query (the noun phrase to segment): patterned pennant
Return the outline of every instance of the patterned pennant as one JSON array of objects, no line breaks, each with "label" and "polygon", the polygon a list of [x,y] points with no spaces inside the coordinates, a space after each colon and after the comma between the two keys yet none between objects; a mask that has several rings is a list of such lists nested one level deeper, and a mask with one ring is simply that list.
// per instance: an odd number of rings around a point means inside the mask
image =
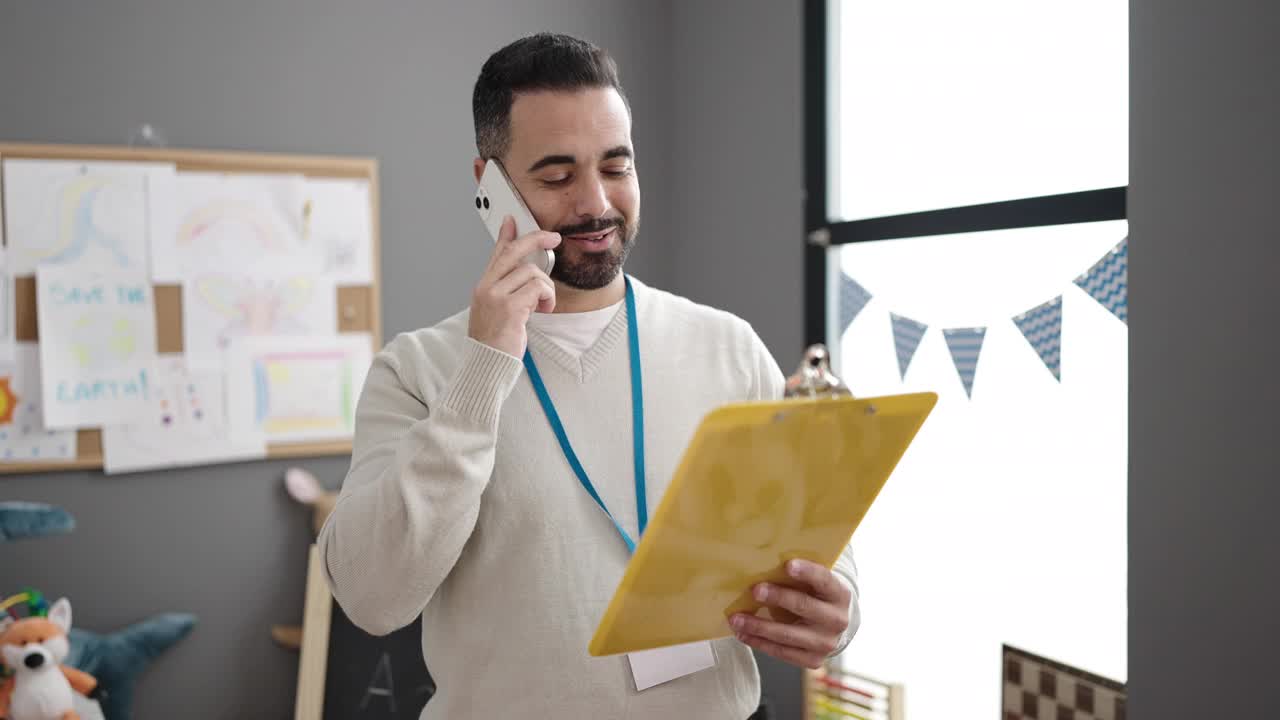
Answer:
[{"label": "patterned pennant", "polygon": [[972,388],[978,361],[986,329],[985,327],[970,328],[944,329],[943,333],[955,365],[968,397],[972,397]]},{"label": "patterned pennant", "polygon": [[846,274],[841,272],[838,304],[838,313],[840,322],[839,329],[839,334],[843,334],[872,297],[871,293]]},{"label": "patterned pennant", "polygon": [[927,329],[927,325],[891,312],[891,320],[894,340],[901,378],[905,380],[905,373]]},{"label": "patterned pennant", "polygon": [[1061,380],[1060,365],[1061,353],[1062,297],[1058,297],[1011,319],[1029,342],[1056,379]]},{"label": "patterned pennant", "polygon": [[1074,282],[1101,304],[1112,312],[1123,322],[1127,323],[1127,237]]}]

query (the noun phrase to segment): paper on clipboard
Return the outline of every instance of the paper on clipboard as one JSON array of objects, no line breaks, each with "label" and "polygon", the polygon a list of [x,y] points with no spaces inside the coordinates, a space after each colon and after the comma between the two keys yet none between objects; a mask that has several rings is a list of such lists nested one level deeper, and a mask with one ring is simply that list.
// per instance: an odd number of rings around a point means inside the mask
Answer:
[{"label": "paper on clipboard", "polygon": [[937,401],[935,393],[924,393],[861,399],[848,397],[738,404],[711,411],[698,428],[611,601],[588,648],[592,656],[609,655],[729,636],[728,616],[738,612],[755,613],[762,607],[750,594],[751,587],[763,581],[792,586],[783,568],[786,561],[797,557],[832,566]]}]

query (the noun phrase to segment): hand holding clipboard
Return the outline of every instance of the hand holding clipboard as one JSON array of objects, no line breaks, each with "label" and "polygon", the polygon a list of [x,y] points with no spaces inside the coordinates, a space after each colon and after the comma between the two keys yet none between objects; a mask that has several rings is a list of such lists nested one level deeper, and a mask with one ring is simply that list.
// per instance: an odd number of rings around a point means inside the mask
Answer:
[{"label": "hand holding clipboard", "polygon": [[730,636],[729,618],[737,613],[756,614],[763,606],[750,592],[760,582],[787,589],[797,583],[785,570],[787,561],[799,558],[831,568],[935,404],[937,394],[925,393],[858,399],[828,369],[824,347],[810,347],[799,371],[787,381],[786,400],[728,405],[711,411],[699,425],[588,647],[590,655],[602,656]]}]

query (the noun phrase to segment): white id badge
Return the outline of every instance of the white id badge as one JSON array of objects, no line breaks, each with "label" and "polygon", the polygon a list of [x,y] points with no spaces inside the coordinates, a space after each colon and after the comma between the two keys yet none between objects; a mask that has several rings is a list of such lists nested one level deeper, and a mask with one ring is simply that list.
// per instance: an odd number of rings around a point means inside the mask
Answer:
[{"label": "white id badge", "polygon": [[642,691],[659,684],[712,667],[716,664],[710,641],[700,641],[692,643],[629,653],[628,657],[631,667],[637,691]]}]

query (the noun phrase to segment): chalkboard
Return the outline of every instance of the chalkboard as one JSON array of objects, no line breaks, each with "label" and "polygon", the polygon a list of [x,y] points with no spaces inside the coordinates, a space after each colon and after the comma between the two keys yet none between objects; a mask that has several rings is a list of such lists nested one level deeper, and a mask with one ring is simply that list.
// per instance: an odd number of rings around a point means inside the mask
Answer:
[{"label": "chalkboard", "polygon": [[423,659],[421,616],[408,626],[383,637],[372,636],[354,626],[335,601],[332,606],[324,696],[324,718],[362,720],[389,719],[416,720],[436,688]]}]

